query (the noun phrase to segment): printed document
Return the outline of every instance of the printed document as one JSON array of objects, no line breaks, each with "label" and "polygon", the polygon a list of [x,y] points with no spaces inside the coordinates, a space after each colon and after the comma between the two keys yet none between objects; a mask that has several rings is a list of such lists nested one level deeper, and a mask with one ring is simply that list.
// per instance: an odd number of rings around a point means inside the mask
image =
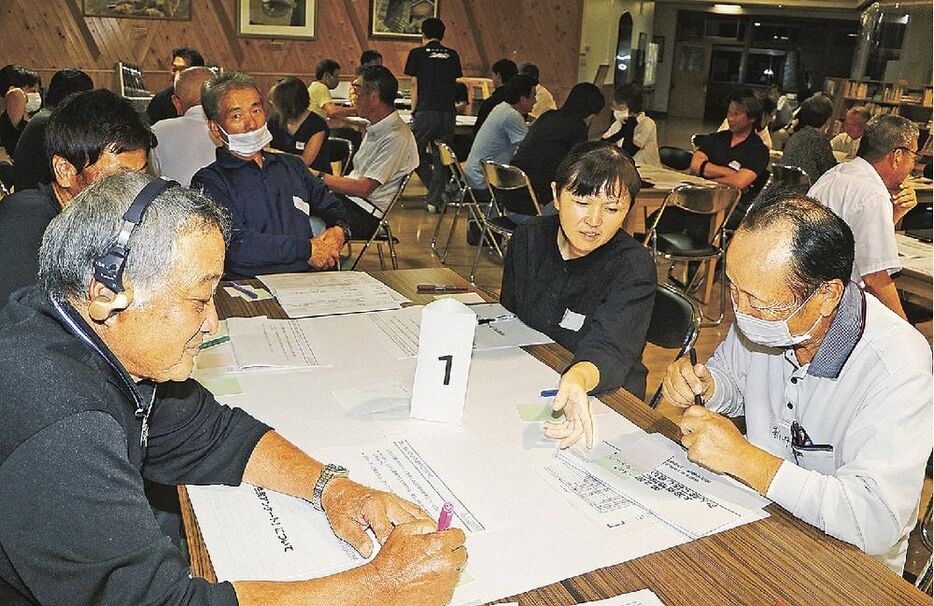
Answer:
[{"label": "printed document", "polygon": [[405,297],[371,276],[363,272],[312,272],[302,273],[263,275],[258,277],[276,297],[283,309],[290,318],[296,318],[375,311],[401,308],[401,303],[409,301]]}]

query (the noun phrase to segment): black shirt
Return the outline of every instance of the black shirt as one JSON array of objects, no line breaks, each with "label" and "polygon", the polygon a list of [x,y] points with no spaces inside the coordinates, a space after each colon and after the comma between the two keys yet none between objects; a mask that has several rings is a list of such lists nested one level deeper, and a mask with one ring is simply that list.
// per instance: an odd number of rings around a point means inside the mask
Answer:
[{"label": "black shirt", "polygon": [[150,126],[161,120],[178,117],[177,111],[172,103],[171,98],[174,93],[174,86],[169,86],[155,94],[147,106],[146,112],[149,118]]},{"label": "black shirt", "polygon": [[[55,303],[36,286],[17,293],[0,313],[0,436],[0,602],[6,606],[29,604],[179,604],[211,606],[236,606],[236,595],[230,583],[213,584],[190,576],[190,564],[160,531],[144,494],[143,479],[168,484],[239,484],[253,448],[269,429],[242,411],[219,405],[211,394],[194,380],[162,383],[134,382],[100,338],[66,302]],[[142,445],[143,411],[147,411],[148,440]]]},{"label": "black shirt", "polygon": [[505,100],[505,88],[502,86],[495,88],[488,98],[483,101],[477,112],[477,118],[475,126],[475,133],[479,132],[480,128],[494,107]]},{"label": "black shirt", "polygon": [[[600,381],[594,392],[608,391],[621,386],[637,397],[644,398],[647,372],[641,358],[652,313],[657,283],[655,265],[648,250],[621,230],[610,241],[584,257],[568,260],[562,258],[557,245],[558,217],[553,215],[534,218],[516,228],[505,259],[501,303],[529,326],[546,334],[574,354],[573,362],[590,361],[600,370]],[[577,330],[561,326],[574,326],[573,316],[583,316],[582,326]]]},{"label": "black shirt", "polygon": [[735,228],[744,216],[751,202],[761,189],[768,176],[769,150],[754,131],[738,145],[731,147],[732,131],[724,130],[706,135],[699,144],[698,150],[706,154],[710,163],[722,166],[730,166],[730,162],[736,162],[731,166],[752,170],[756,175],[755,181],[744,191],[739,203],[728,220],[728,227]]},{"label": "black shirt", "polygon": [[301,156],[309,139],[318,132],[324,132],[325,139],[311,167],[318,171],[331,173],[330,158],[327,140],[330,130],[325,120],[313,111],[307,117],[298,128],[294,134],[288,132],[288,128],[280,124],[278,114],[273,114],[267,120],[267,126],[273,137],[271,148]]},{"label": "black shirt", "polygon": [[17,191],[34,188],[40,183],[50,183],[52,179],[51,171],[46,153],[45,142],[45,132],[51,110],[43,109],[31,118],[22,133],[17,144],[14,158],[13,179],[13,185]]},{"label": "black shirt", "polygon": [[48,184],[40,184],[37,189],[27,189],[16,192],[0,201],[0,240],[3,244],[0,248],[0,308],[4,304],[11,293],[22,287],[36,282],[38,270],[38,254],[44,232],[50,221],[60,213],[61,208]]},{"label": "black shirt", "polygon": [[4,111],[0,113],[0,144],[4,147],[11,158],[14,157],[17,144],[20,137],[27,123],[26,119],[22,119],[17,125],[13,125],[7,113]]},{"label": "black shirt", "polygon": [[540,204],[544,205],[551,201],[553,197],[550,184],[553,180],[557,168],[571,148],[587,139],[588,129],[585,121],[563,110],[552,110],[544,113],[533,122],[525,138],[520,144],[511,164],[520,168],[527,174]]},{"label": "black shirt", "polygon": [[430,40],[426,45],[412,49],[409,53],[404,70],[405,74],[417,78],[417,98],[415,111],[424,110],[454,112],[456,79],[463,75],[459,56],[455,50],[445,47],[438,40]]}]

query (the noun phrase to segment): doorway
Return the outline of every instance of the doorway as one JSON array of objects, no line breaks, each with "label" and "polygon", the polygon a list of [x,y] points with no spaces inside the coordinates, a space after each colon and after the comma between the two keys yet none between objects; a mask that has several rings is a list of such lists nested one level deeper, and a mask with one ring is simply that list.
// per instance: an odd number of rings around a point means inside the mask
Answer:
[{"label": "doorway", "polygon": [[710,59],[710,46],[702,43],[678,42],[675,46],[674,63],[671,82],[668,114],[675,117],[701,119],[704,114],[704,110]]}]

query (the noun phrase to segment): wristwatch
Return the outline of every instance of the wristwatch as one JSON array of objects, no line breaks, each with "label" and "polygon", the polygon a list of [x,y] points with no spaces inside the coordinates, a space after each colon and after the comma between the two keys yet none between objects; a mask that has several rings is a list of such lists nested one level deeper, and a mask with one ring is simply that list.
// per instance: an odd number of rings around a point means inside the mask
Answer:
[{"label": "wristwatch", "polygon": [[344,241],[347,242],[351,240],[351,231],[348,224],[343,222],[339,222],[334,225],[338,227],[343,231],[344,237]]},{"label": "wristwatch", "polygon": [[349,471],[344,467],[334,464],[326,464],[323,468],[314,486],[310,502],[314,508],[320,511],[324,510],[322,503],[322,495],[328,483],[334,478],[345,477],[349,477]]}]

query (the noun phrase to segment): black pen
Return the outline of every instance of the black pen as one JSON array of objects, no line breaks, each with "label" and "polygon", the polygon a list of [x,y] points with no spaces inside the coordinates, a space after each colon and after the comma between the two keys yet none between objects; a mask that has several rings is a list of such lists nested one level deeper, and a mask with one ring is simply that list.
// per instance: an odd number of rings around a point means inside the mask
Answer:
[{"label": "black pen", "polygon": [[516,318],[515,314],[508,313],[497,316],[492,317],[482,318],[478,320],[478,325],[490,324],[493,323],[512,320]]},{"label": "black pen", "polygon": [[442,284],[418,284],[416,290],[418,294],[435,293],[462,293],[471,292],[470,288],[466,287]]},{"label": "black pen", "polygon": [[[692,367],[692,372],[697,363],[697,357],[696,352],[693,347],[689,351],[689,356]],[[704,402],[700,394],[694,394],[694,405],[705,406]]]}]

